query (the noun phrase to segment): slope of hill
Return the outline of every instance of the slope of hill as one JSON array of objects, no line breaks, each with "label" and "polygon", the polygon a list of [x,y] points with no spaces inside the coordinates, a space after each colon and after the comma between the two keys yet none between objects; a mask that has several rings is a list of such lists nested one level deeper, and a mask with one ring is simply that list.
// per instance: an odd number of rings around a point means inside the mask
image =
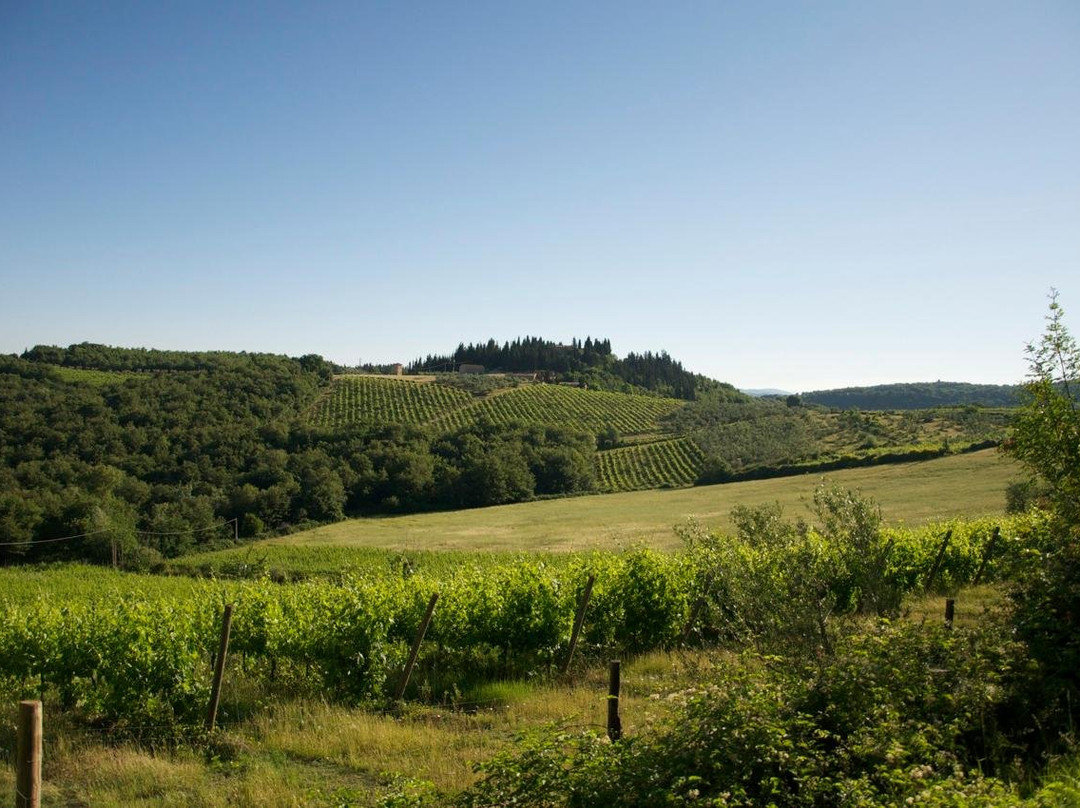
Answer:
[{"label": "slope of hill", "polygon": [[[642,543],[671,550],[683,544],[673,528],[691,518],[703,525],[731,531],[732,508],[780,502],[790,517],[808,514],[808,502],[821,477],[813,474],[790,477],[672,490],[645,490],[515,504],[473,511],[403,515],[374,520],[349,520],[258,543],[257,549],[273,553],[274,547],[368,547],[410,552],[422,550],[527,551],[612,550]],[[1005,486],[1023,472],[1019,464],[993,449],[913,464],[842,470],[829,475],[830,482],[863,492],[881,504],[886,521],[914,526],[934,521],[999,514],[1005,509]],[[237,562],[260,556],[245,549],[224,552],[222,558]],[[193,558],[188,569],[203,563]]]},{"label": "slope of hill", "polygon": [[332,386],[307,415],[311,423],[321,427],[342,428],[351,424],[363,424],[380,425],[389,423],[418,426],[472,404],[475,399],[468,393],[448,385],[409,381],[395,377],[382,378],[362,375],[345,375],[335,377]]},{"label": "slope of hill", "polygon": [[84,344],[67,348],[37,347],[21,357],[0,357],[0,560],[44,560],[67,557],[109,559],[114,546],[127,565],[144,565],[203,546],[361,515],[456,509],[583,493],[674,487],[928,457],[1002,438],[1009,418],[1006,410],[972,407],[913,412],[828,411],[799,405],[799,399],[752,399],[725,385],[698,389],[694,400],[592,389],[507,376],[462,374],[402,377],[332,376],[321,357],[130,350]]}]

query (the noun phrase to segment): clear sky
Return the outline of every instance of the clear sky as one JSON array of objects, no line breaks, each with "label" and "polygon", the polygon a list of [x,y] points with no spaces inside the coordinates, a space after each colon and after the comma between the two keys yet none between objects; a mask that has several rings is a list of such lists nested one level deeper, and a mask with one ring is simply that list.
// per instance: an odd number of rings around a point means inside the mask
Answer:
[{"label": "clear sky", "polygon": [[1050,287],[1058,288],[1072,333],[1080,334],[1080,3],[1075,0],[806,2],[504,2],[23,2],[0,0],[0,352],[86,341],[134,347],[316,353],[341,363],[406,361],[468,341],[610,337],[615,353],[666,350],[691,370],[742,386],[796,390],[900,381],[1017,382],[1025,375],[1023,345],[1041,334]]}]

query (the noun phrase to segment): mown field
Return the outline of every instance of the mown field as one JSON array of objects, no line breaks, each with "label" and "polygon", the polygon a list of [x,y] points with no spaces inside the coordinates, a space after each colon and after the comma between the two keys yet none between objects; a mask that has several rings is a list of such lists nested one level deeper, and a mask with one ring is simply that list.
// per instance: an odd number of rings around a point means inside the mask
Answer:
[{"label": "mown field", "polygon": [[[252,547],[333,545],[406,550],[562,551],[622,548],[638,544],[670,549],[681,544],[672,527],[691,519],[721,529],[730,529],[729,515],[732,507],[778,501],[792,518],[806,515],[811,494],[822,475],[808,475],[669,490],[655,490],[540,501],[472,510],[350,520],[258,543]],[[859,490],[878,501],[888,522],[918,525],[931,521],[1002,513],[1007,483],[1021,476],[1020,467],[993,449],[919,462],[843,470],[827,474],[828,481]]]}]

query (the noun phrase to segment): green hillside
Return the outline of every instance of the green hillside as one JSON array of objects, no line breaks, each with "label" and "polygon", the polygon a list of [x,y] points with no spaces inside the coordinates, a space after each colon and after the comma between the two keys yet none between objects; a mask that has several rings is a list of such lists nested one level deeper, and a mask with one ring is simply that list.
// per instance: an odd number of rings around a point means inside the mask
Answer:
[{"label": "green hillside", "polygon": [[639,371],[652,388],[625,380],[629,393],[539,380],[549,374],[332,375],[330,364],[315,355],[293,358],[261,354],[123,349],[83,343],[65,348],[38,346],[20,357],[0,356],[0,561],[15,562],[87,558],[110,561],[114,545],[125,564],[144,566],[206,547],[361,516],[455,510],[571,495],[669,488],[920,459],[1001,441],[1008,427],[1010,411],[975,406],[899,412],[832,411],[793,400],[749,399],[722,385],[695,384],[693,401],[659,396],[661,381],[681,378],[679,365],[665,355],[638,357],[621,369]]},{"label": "green hillside", "polygon": [[595,434],[609,426],[622,436],[652,435],[662,431],[661,419],[686,404],[676,399],[590,390],[568,385],[535,383],[499,389],[477,396],[438,381],[414,381],[409,377],[383,377],[355,375],[336,376],[332,387],[309,412],[310,423],[324,427],[339,428],[358,423],[386,425],[427,425],[437,432],[450,432],[481,422],[502,426],[512,424],[561,428]]},{"label": "green hillside", "polygon": [[378,424],[421,425],[473,403],[473,396],[463,391],[446,385],[395,378],[383,378],[359,375],[336,376],[331,388],[309,412],[308,418],[311,423],[323,427],[338,428],[357,423]]},{"label": "green hillside", "polygon": [[684,402],[674,399],[597,391],[559,385],[533,384],[497,393],[479,400],[470,407],[455,410],[432,420],[432,427],[450,430],[480,421],[488,421],[497,425],[516,423],[528,425],[556,426],[576,431],[594,433],[611,426],[624,435],[640,435],[661,431],[660,419],[682,406]]},{"label": "green hillside", "polygon": [[725,394],[706,394],[691,402],[639,393],[622,393],[585,389],[575,385],[539,383],[497,374],[418,376],[339,375],[308,414],[309,423],[323,428],[344,429],[354,426],[423,428],[434,437],[478,429],[553,428],[596,438],[595,491],[611,492],[686,486],[701,482],[718,482],[748,476],[768,476],[819,466],[824,469],[873,462],[923,458],[934,453],[1002,439],[1010,411],[1000,408],[940,407],[929,410],[889,412],[828,411],[770,399],[733,398]]}]

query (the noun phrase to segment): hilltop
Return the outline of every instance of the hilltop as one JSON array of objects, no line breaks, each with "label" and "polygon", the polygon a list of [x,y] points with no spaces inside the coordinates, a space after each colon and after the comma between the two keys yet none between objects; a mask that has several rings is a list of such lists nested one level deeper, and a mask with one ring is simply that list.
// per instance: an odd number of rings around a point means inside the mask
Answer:
[{"label": "hilltop", "polygon": [[409,364],[409,372],[460,371],[519,374],[534,380],[574,382],[593,389],[650,394],[691,401],[705,394],[721,394],[730,398],[741,398],[741,394],[731,385],[688,371],[665,351],[638,354],[631,352],[622,359],[613,354],[610,339],[572,339],[568,345],[536,337],[526,336],[500,345],[493,339],[477,344],[460,344],[452,354],[426,356]]}]

